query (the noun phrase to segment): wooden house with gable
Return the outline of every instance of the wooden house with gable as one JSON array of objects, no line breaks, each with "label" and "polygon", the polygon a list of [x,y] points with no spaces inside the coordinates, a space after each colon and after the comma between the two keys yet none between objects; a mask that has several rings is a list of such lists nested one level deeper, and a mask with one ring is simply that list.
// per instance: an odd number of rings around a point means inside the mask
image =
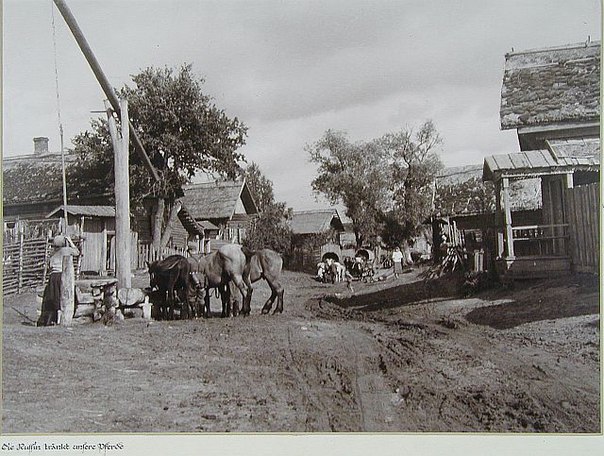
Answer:
[{"label": "wooden house with gable", "polygon": [[[505,64],[500,113],[502,129],[517,129],[520,151],[508,154],[485,157],[482,178],[495,184],[498,234],[498,265],[504,278],[548,277],[558,274],[566,274],[571,270],[597,273],[599,269],[599,217],[600,125],[600,42],[589,42],[573,45],[508,53]],[[530,178],[540,181],[541,215],[539,222],[527,224],[514,218],[512,211],[514,200],[510,190],[515,181]]]},{"label": "wooden house with gable", "polygon": [[227,243],[242,243],[245,238],[250,222],[258,213],[258,209],[251,193],[244,179],[233,181],[219,181],[191,184],[183,187],[184,195],[182,201],[186,206],[189,217],[205,229],[205,236],[200,242],[201,251],[208,252],[213,251],[221,245]]},{"label": "wooden house with gable", "polygon": [[292,245],[293,257],[290,262],[291,267],[315,272],[317,264],[326,253],[333,253],[339,260],[342,255],[342,247],[340,237],[345,230],[337,209],[323,209],[321,210],[314,210],[294,212],[290,221],[290,226],[293,234]]}]

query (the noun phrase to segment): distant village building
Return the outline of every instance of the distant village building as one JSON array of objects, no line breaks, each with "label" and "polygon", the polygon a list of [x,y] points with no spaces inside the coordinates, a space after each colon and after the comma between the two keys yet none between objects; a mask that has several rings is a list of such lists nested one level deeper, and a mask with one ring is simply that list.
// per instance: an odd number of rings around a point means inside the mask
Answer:
[{"label": "distant village building", "polygon": [[244,179],[235,181],[220,181],[192,184],[183,187],[184,195],[182,199],[187,208],[188,212],[193,219],[205,228],[206,236],[202,250],[208,252],[217,248],[224,243],[236,243],[240,244],[245,240],[251,221],[259,212],[253,197]]},{"label": "distant village building", "polygon": [[289,266],[291,268],[316,272],[316,265],[326,253],[332,253],[340,260],[342,256],[342,247],[340,239],[340,235],[345,232],[339,213],[336,209],[325,209],[321,210],[299,211],[293,213],[290,225],[293,234],[292,243],[292,257]]},{"label": "distant village building", "polygon": [[[495,184],[497,201],[498,253],[500,272],[505,278],[532,277],[549,277],[556,274],[565,274],[572,270],[594,272],[599,271],[599,231],[598,212],[600,156],[600,42],[587,42],[574,45],[509,53],[506,57],[500,112],[502,129],[517,129],[520,152],[485,157],[482,178]],[[540,182],[542,212],[539,223],[527,225],[514,218],[512,209],[515,200],[510,190],[514,181],[536,177]]]}]

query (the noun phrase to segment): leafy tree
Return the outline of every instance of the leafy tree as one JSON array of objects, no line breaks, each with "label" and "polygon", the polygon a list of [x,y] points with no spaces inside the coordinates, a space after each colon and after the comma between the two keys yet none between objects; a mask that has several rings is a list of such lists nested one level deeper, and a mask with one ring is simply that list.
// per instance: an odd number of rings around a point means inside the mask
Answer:
[{"label": "leafy tree", "polygon": [[[132,206],[140,208],[144,198],[151,196],[157,199],[153,228],[153,245],[156,251],[168,243],[170,221],[177,217],[178,198],[182,196],[181,187],[198,171],[215,172],[233,178],[240,172],[239,162],[245,159],[237,150],[245,143],[248,128],[236,118],[231,119],[213,103],[211,98],[203,93],[202,88],[204,81],[193,74],[191,65],[184,65],[176,71],[169,68],[148,68],[133,77],[134,87],[126,86],[119,91],[119,96],[128,99],[130,117],[145,148],[160,177],[159,183],[153,181],[132,148],[130,154],[130,177]],[[77,192],[113,193],[113,153],[106,120],[100,119],[92,122],[90,131],[85,131],[74,138],[75,151],[79,156],[80,161],[70,174],[70,181]]]},{"label": "leafy tree", "polygon": [[432,121],[428,120],[415,132],[411,129],[404,129],[394,133],[386,134],[379,140],[389,157],[392,171],[391,179],[392,185],[392,209],[387,213],[386,228],[383,238],[388,245],[396,245],[416,234],[416,230],[431,213],[435,179],[443,167],[437,152],[438,147],[442,144],[442,140]]},{"label": "leafy tree", "polygon": [[244,242],[246,246],[252,250],[267,248],[283,253],[290,251],[292,235],[288,222],[291,217],[291,210],[286,209],[286,203],[275,201],[272,181],[265,177],[257,164],[252,162],[245,170],[243,174],[260,212],[258,216],[252,221]]},{"label": "leafy tree", "polygon": [[387,202],[384,191],[388,181],[388,174],[386,156],[376,141],[351,143],[345,133],[340,131],[328,130],[321,139],[313,144],[305,146],[310,156],[310,160],[318,165],[318,175],[312,182],[312,187],[315,192],[325,195],[331,204],[342,203],[346,208],[346,214],[352,221],[358,247],[366,243],[376,242],[380,229],[380,218]]},{"label": "leafy tree", "polygon": [[275,203],[273,184],[270,180],[263,175],[259,167],[256,163],[252,162],[246,168],[243,174],[246,180],[247,185],[254,198],[256,205],[261,212],[271,205]]},{"label": "leafy tree", "polygon": [[358,245],[368,242],[374,242],[379,235],[387,245],[398,245],[415,234],[418,228],[431,211],[434,180],[442,167],[437,151],[442,141],[433,123],[427,120],[416,133],[411,129],[404,129],[398,132],[387,134],[377,139],[365,142],[351,143],[345,133],[328,130],[321,139],[307,148],[311,161],[318,164],[318,175],[312,182],[313,189],[318,193],[324,194],[332,204],[341,203],[346,207],[346,215],[352,219]]}]

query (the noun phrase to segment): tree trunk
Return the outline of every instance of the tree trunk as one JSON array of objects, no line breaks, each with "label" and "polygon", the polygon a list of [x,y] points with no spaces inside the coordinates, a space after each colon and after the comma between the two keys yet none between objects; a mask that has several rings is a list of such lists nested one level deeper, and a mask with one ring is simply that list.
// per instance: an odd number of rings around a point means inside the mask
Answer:
[{"label": "tree trunk", "polygon": [[182,204],[180,200],[176,200],[172,205],[170,209],[170,213],[168,221],[166,226],[161,236],[160,245],[160,250],[166,247],[170,238],[172,230],[173,224],[175,222],[178,215],[182,207]]},{"label": "tree trunk", "polygon": [[165,206],[165,200],[162,198],[158,198],[157,202],[153,216],[152,233],[152,239],[153,259],[156,260],[160,257],[161,244],[162,224],[164,216]]}]

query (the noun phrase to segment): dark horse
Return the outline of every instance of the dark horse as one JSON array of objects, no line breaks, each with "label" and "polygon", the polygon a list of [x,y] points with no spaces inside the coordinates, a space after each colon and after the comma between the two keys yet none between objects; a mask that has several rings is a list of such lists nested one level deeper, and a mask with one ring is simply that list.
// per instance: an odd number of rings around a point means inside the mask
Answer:
[{"label": "dark horse", "polygon": [[[151,263],[147,263],[150,276],[150,287],[153,289],[158,288],[162,297],[159,315],[159,319],[174,319],[174,309],[178,291],[186,293],[188,289],[189,285],[191,267],[187,259],[180,255],[173,255],[161,260],[155,261]],[[186,318],[190,315],[189,310],[189,304],[186,299],[181,299],[182,305],[181,318]]]}]

